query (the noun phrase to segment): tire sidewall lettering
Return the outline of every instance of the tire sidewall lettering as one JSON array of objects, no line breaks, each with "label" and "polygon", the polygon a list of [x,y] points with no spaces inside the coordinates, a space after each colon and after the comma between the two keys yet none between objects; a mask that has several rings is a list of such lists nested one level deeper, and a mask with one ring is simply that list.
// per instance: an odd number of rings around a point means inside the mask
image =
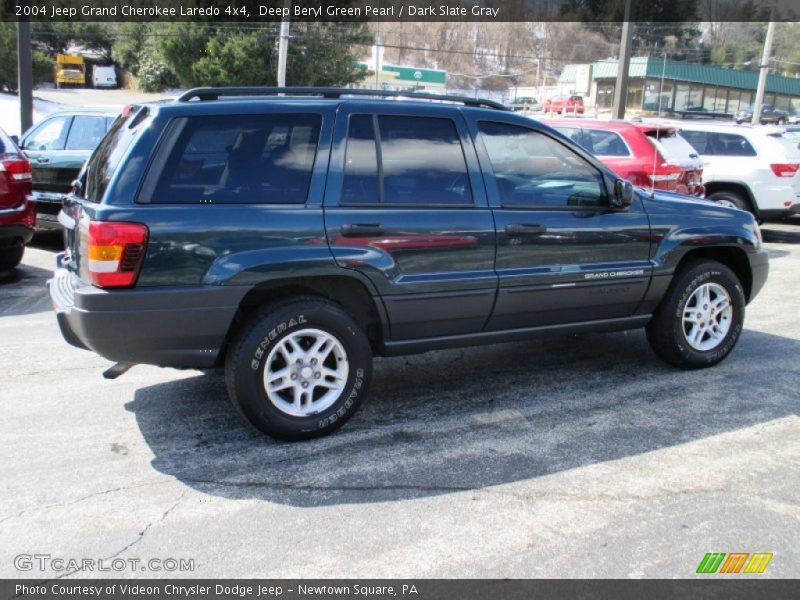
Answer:
[{"label": "tire sidewall lettering", "polygon": [[263,338],[254,351],[250,366],[253,371],[259,371],[261,365],[261,361],[265,354],[267,349],[273,341],[289,330],[298,326],[306,324],[307,320],[303,314],[300,314],[296,317],[292,317],[287,320],[280,323],[270,330]]}]

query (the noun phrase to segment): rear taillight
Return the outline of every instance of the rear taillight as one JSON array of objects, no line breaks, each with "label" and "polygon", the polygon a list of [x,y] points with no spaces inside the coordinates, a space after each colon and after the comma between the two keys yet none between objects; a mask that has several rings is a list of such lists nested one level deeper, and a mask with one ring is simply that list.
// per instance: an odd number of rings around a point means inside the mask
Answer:
[{"label": "rear taillight", "polygon": [[87,240],[87,250],[90,280],[96,286],[105,288],[130,286],[135,283],[146,251],[148,231],[145,225],[137,223],[96,221],[90,221]]},{"label": "rear taillight", "polygon": [[0,173],[4,173],[7,180],[13,182],[20,182],[31,181],[32,177],[30,164],[28,160],[14,157],[7,159],[0,160]]},{"label": "rear taillight", "polygon": [[800,164],[796,163],[781,163],[777,164],[769,164],[774,174],[779,177],[793,177],[799,169]]},{"label": "rear taillight", "polygon": [[675,165],[666,163],[662,163],[656,167],[653,173],[649,176],[652,182],[674,181],[678,181],[685,170],[679,165]]}]

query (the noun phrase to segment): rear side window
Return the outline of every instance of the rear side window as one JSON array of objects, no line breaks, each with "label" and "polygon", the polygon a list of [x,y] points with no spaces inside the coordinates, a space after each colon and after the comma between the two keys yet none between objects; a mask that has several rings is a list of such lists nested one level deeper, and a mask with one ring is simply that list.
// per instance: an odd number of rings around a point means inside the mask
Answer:
[{"label": "rear side window", "polygon": [[84,197],[92,201],[99,202],[104,195],[110,181],[120,164],[121,159],[135,138],[135,130],[130,130],[126,126],[129,120],[125,117],[121,116],[116,119],[108,132],[92,154],[87,164],[85,175]]},{"label": "rear side window", "polygon": [[465,158],[456,126],[452,119],[385,115],[375,117],[368,115],[352,115],[349,121],[342,195],[342,203],[385,203],[405,205],[463,205],[473,203]]},{"label": "rear side window", "polygon": [[176,119],[167,136],[167,154],[158,171],[147,176],[157,178],[151,198],[141,198],[156,203],[254,203],[299,204],[306,202],[320,133],[321,116],[317,114],[271,114],[267,115],[242,115],[210,116]]},{"label": "rear side window", "polygon": [[90,116],[80,115],[74,117],[66,142],[66,150],[94,150],[101,141],[107,130],[107,118],[99,116]]},{"label": "rear side window", "polygon": [[695,131],[689,131],[683,130],[681,133],[682,137],[687,140],[698,153],[703,155],[718,156],[738,156],[745,157],[757,155],[756,151],[747,139],[743,136],[735,134],[717,132]]},{"label": "rear side window", "polygon": [[631,156],[627,146],[618,133],[611,131],[593,129],[585,130],[585,132],[590,141],[591,151],[599,156],[612,157],[622,157]]}]

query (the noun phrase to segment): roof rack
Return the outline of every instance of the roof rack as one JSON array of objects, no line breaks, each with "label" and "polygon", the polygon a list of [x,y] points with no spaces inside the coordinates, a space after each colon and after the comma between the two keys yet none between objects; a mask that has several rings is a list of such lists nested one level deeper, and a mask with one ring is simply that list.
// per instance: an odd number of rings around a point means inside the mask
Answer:
[{"label": "roof rack", "polygon": [[326,87],[203,87],[189,90],[177,98],[178,102],[217,100],[222,97],[263,96],[285,95],[290,96],[320,96],[324,98],[339,98],[346,96],[383,97],[434,100],[449,102],[460,103],[466,106],[490,108],[500,110],[510,110],[507,106],[491,100],[461,96],[426,93],[379,90]]}]

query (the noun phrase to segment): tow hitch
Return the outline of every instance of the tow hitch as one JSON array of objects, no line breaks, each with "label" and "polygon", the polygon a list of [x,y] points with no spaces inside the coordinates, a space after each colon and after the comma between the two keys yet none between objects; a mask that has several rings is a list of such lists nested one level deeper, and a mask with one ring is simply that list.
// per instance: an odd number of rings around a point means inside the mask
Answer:
[{"label": "tow hitch", "polygon": [[107,379],[115,379],[119,377],[128,371],[135,363],[118,362],[114,365],[102,373],[103,377]]}]

